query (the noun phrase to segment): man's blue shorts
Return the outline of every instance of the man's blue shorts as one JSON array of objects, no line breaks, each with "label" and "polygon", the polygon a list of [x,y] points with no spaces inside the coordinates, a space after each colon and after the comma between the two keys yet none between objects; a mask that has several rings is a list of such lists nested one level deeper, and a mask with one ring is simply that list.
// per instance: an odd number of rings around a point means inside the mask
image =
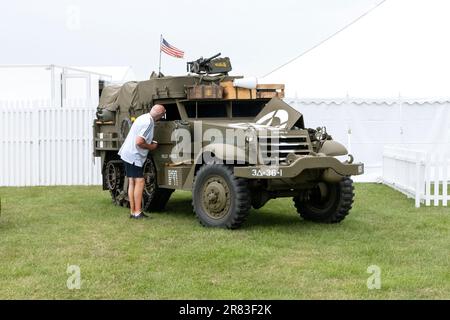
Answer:
[{"label": "man's blue shorts", "polygon": [[143,167],[140,167],[133,164],[127,163],[129,162],[124,161],[124,163],[126,175],[129,178],[143,178]]}]

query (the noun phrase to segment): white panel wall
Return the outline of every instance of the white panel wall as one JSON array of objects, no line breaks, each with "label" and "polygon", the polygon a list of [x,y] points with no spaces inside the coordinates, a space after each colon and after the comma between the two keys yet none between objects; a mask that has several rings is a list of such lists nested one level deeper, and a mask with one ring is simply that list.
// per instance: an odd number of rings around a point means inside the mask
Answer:
[{"label": "white panel wall", "polygon": [[101,184],[101,166],[98,158],[94,159],[92,155],[93,149],[92,127],[95,111],[95,107],[85,107],[83,101],[70,101],[70,108],[58,108],[48,107],[50,101],[41,100],[35,101],[0,101],[0,186],[27,186],[50,185],[96,185]]},{"label": "white panel wall", "polygon": [[399,100],[384,101],[378,100],[366,100],[360,101],[348,99],[339,101],[335,100],[285,100],[292,106],[303,113],[306,127],[314,128],[320,126],[325,126],[334,139],[345,144],[356,160],[365,163],[365,175],[354,177],[356,181],[381,181],[383,157],[383,147],[388,146],[393,146],[418,150],[422,150],[427,152],[446,149],[450,151],[450,101],[420,102]]}]

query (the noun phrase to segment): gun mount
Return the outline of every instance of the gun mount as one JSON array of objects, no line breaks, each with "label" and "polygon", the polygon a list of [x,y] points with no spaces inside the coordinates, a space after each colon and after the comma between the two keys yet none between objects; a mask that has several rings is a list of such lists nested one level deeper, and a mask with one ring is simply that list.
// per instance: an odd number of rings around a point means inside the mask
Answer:
[{"label": "gun mount", "polygon": [[221,58],[217,58],[222,54],[220,53],[217,54],[205,59],[205,58],[201,57],[195,61],[187,62],[187,71],[191,73],[200,74],[222,74],[227,75],[232,69],[230,59],[227,57]]}]

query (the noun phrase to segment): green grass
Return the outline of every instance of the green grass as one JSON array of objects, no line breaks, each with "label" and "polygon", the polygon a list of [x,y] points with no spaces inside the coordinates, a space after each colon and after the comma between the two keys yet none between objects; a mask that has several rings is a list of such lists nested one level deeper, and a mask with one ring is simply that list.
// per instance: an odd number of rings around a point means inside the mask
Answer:
[{"label": "green grass", "polygon": [[[0,188],[2,211],[0,218],[0,299],[30,298],[63,299],[111,298],[116,299],[319,299],[450,299],[450,209],[441,207],[414,208],[413,201],[383,185],[369,184],[357,184],[354,208],[348,217],[339,225],[321,225],[303,221],[297,215],[290,199],[273,200],[260,210],[252,210],[250,217],[241,229],[235,231],[201,228],[191,211],[191,194],[186,192],[176,192],[170,200],[165,213],[155,213],[152,219],[145,221],[129,221],[127,209],[111,205],[108,192],[101,191],[99,187],[60,187]],[[80,265],[82,282],[80,290],[69,290],[66,285],[68,265]],[[381,267],[381,290],[368,290],[366,283],[368,277],[367,268],[372,264]]]}]

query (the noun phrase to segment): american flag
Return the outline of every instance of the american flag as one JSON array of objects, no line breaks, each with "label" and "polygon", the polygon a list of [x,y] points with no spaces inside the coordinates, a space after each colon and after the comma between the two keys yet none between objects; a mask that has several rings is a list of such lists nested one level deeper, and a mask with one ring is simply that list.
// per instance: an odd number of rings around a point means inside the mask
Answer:
[{"label": "american flag", "polygon": [[163,38],[161,38],[161,41],[160,50],[171,56],[178,58],[183,58],[184,56],[184,52],[181,50],[171,45]]}]

